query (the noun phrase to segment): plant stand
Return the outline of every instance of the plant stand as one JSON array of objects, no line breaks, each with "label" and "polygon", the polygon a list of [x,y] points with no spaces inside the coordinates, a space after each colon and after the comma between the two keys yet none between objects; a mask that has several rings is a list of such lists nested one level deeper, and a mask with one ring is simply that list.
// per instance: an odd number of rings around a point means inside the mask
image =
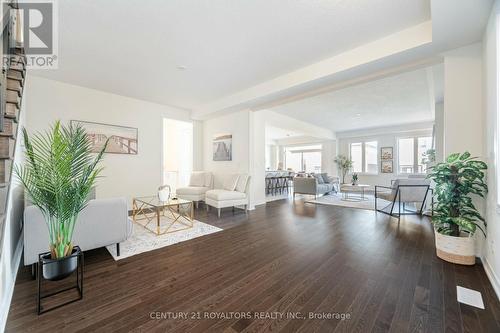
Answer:
[{"label": "plant stand", "polygon": [[[84,259],[83,252],[78,246],[74,246],[77,251],[68,257],[77,257],[76,284],[72,286],[43,295],[42,289],[43,285],[42,280],[46,280],[43,277],[43,266],[52,264],[50,263],[44,263],[42,260],[42,256],[49,254],[51,252],[47,252],[39,254],[39,258],[37,270],[37,282],[38,286],[37,299],[37,307],[38,315],[42,314],[63,306],[77,301],[83,299],[83,269]],[[41,303],[43,299],[48,298],[72,289],[76,289],[78,292],[78,297],[74,299],[52,307],[47,309],[43,308]]]}]

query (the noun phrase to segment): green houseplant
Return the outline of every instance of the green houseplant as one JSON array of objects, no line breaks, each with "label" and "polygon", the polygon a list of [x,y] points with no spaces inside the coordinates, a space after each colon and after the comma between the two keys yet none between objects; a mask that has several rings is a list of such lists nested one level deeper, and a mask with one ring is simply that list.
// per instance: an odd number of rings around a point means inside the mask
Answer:
[{"label": "green houseplant", "polygon": [[352,185],[357,185],[358,183],[359,178],[357,173],[353,173],[352,176]]},{"label": "green houseplant", "polygon": [[353,163],[351,159],[344,155],[339,155],[335,157],[334,161],[338,166],[340,170],[342,177],[342,182],[344,185],[345,181],[345,178],[349,171],[352,169]]},{"label": "green houseplant", "polygon": [[50,260],[58,261],[73,254],[73,247],[72,238],[78,215],[87,205],[89,193],[102,169],[98,164],[102,159],[107,142],[97,155],[91,153],[92,146],[82,126],[62,126],[58,120],[49,131],[31,136],[23,128],[23,136],[25,148],[25,162],[23,166],[15,165],[14,172],[22,183],[32,203],[40,209],[44,217],[49,232],[49,240]]},{"label": "green houseplant", "polygon": [[434,149],[429,149],[423,154],[422,163],[425,164],[430,164],[435,162],[436,160],[436,150]]},{"label": "green houseplant", "polygon": [[449,155],[445,162],[437,164],[429,169],[428,177],[435,182],[435,197],[436,201],[432,221],[436,230],[436,244],[438,256],[448,261],[464,264],[474,264],[475,260],[473,238],[470,237],[479,229],[484,233],[483,225],[485,225],[485,221],[474,205],[472,196],[478,196],[484,198],[488,189],[484,180],[487,167],[486,163],[475,158],[468,151],[461,154],[457,153]]}]

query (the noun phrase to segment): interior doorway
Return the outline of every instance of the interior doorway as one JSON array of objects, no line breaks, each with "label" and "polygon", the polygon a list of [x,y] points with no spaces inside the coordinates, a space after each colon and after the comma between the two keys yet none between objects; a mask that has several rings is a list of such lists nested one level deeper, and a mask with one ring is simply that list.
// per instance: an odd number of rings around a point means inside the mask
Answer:
[{"label": "interior doorway", "polygon": [[171,187],[172,192],[175,192],[178,187],[187,186],[189,182],[190,175],[193,168],[193,122],[180,121],[172,119],[164,118],[163,125],[163,161],[162,166],[163,180],[163,184]]}]

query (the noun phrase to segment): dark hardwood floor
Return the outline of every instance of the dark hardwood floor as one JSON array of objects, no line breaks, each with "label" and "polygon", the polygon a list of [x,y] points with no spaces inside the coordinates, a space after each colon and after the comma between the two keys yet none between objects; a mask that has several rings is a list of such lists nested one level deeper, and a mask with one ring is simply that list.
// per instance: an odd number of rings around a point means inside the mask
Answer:
[{"label": "dark hardwood floor", "polygon": [[[31,280],[29,268],[20,268],[7,325],[7,332],[78,332],[151,332],[260,332],[264,331],[301,332],[365,332],[369,331],[414,332],[500,332],[500,305],[481,266],[465,267],[446,263],[436,257],[431,226],[426,218],[407,216],[398,224],[397,220],[371,211],[290,202],[282,199],[260,207],[248,214],[224,210],[220,220],[213,211],[208,218],[202,206],[196,213],[197,219],[226,229],[220,232],[115,262],[104,248],[85,252],[85,287],[83,300],[40,316],[36,315],[36,282]],[[486,308],[482,310],[456,302],[456,284],[478,290],[482,293]],[[346,320],[309,318],[310,314],[317,316],[349,316]]]}]

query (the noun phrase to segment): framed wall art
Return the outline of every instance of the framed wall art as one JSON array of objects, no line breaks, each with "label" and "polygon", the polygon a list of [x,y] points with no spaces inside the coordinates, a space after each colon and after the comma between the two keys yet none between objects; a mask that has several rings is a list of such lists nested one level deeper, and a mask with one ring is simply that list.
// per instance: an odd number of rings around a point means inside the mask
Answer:
[{"label": "framed wall art", "polygon": [[393,158],[393,147],[382,147],[381,150],[381,160],[392,160]]},{"label": "framed wall art", "polygon": [[232,161],[232,134],[219,134],[214,136],[213,143],[213,161]]},{"label": "framed wall art", "polygon": [[136,155],[138,152],[138,129],[136,128],[114,125],[76,120],[71,120],[71,124],[80,125],[85,129],[88,137],[92,144],[92,152],[96,153],[101,150],[107,139],[110,139],[104,153],[121,154],[131,154]]},{"label": "framed wall art", "polygon": [[393,161],[391,160],[387,161],[382,161],[381,164],[381,172],[384,173],[393,173]]}]

